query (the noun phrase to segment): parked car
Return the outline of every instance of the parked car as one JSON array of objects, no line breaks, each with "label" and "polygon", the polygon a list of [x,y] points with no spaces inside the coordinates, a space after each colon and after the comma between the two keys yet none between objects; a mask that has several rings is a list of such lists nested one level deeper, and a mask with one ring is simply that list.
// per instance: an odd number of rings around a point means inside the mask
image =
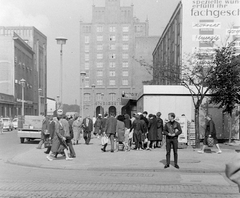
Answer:
[{"label": "parked car", "polygon": [[15,118],[12,120],[13,128],[16,129],[18,128],[18,118]]},{"label": "parked car", "polygon": [[3,124],[3,130],[8,130],[9,131],[13,130],[13,126],[12,121],[10,118],[2,118]]}]

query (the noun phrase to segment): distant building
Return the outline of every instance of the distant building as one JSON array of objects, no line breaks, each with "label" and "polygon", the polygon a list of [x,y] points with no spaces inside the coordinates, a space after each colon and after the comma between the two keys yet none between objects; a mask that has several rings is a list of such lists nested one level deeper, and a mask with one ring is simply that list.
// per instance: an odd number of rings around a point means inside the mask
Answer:
[{"label": "distant building", "polygon": [[174,11],[155,48],[153,54],[154,78],[153,77],[154,84],[165,85],[170,85],[177,84],[176,80],[181,76],[181,70],[182,64],[187,64],[187,60],[186,57],[195,53],[202,54],[203,60],[198,64],[208,65],[208,61],[211,60],[211,56],[214,52],[214,48],[221,47],[234,40],[237,51],[235,52],[240,53],[240,1],[205,1],[185,0],[181,0]]},{"label": "distant building", "polygon": [[[92,23],[86,23],[80,22],[80,71],[86,71],[84,87],[84,115],[93,115],[96,117],[99,113],[103,114],[113,112],[114,114],[131,113],[137,110],[131,107],[127,108],[121,104],[121,97],[123,92],[132,98],[136,98],[138,93],[143,85],[142,81],[146,81],[151,80],[152,76],[147,72],[145,68],[139,66],[139,64],[135,59],[141,57],[135,52],[137,51],[141,53],[143,57],[148,60],[152,58],[151,54],[157,42],[157,38],[155,42],[148,36],[149,26],[148,20],[141,22],[137,18],[133,16],[133,5],[121,7],[120,4],[120,0],[105,0],[105,7],[100,7],[92,6]],[[146,43],[145,47],[140,43]],[[147,54],[149,57],[145,58]],[[150,38],[149,42],[146,41]],[[139,48],[141,45],[142,49]]]},{"label": "distant building", "polygon": [[[46,100],[47,94],[47,37],[37,29],[33,26],[29,27],[15,26],[0,26],[0,36],[3,37],[9,36],[13,38],[11,39],[17,38],[26,44],[32,50],[33,54],[32,62],[27,61],[29,57],[26,53],[21,51],[22,48],[17,49],[17,48],[10,50],[15,50],[16,56],[12,58],[15,60],[11,63],[11,67],[18,65],[22,69],[18,72],[24,77],[31,73],[33,79],[34,79],[31,83],[31,87],[33,94],[31,99],[32,103],[32,110],[26,110],[26,113],[36,115],[42,113],[46,114],[47,112]],[[16,84],[18,80],[18,76],[13,75],[11,80]],[[0,42],[0,47],[4,49],[4,44]],[[4,61],[5,57],[1,57],[0,61]],[[13,56],[13,54],[9,54],[8,56]],[[0,74],[2,71],[0,66],[0,68]],[[14,35],[15,33],[17,36],[16,38]],[[16,101],[16,96],[14,95],[15,99]],[[40,100],[40,105],[38,104]],[[29,82],[26,83],[30,84]]]}]

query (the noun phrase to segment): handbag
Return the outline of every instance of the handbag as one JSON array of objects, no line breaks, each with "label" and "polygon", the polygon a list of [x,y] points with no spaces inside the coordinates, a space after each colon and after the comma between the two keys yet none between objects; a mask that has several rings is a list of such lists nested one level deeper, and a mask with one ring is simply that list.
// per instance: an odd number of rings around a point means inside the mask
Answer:
[{"label": "handbag", "polygon": [[108,143],[109,139],[107,136],[103,136],[101,139],[102,146],[103,145],[104,145]]},{"label": "handbag", "polygon": [[44,147],[47,148],[51,147],[52,145],[52,140],[48,138],[47,138],[44,143]]},{"label": "handbag", "polygon": [[214,145],[214,139],[212,137],[208,137],[207,139],[207,143],[208,147],[213,147]]}]

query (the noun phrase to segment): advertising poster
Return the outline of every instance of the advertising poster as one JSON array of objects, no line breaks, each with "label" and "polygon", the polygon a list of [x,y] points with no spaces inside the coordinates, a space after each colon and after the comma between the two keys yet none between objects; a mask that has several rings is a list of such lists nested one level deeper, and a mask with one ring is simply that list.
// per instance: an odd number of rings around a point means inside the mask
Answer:
[{"label": "advertising poster", "polygon": [[183,53],[192,53],[196,52],[201,53],[206,53],[210,54],[214,52],[214,48],[221,47],[234,40],[235,42],[235,47],[237,48],[237,52],[240,53],[240,0],[182,0],[182,21],[182,33]]}]

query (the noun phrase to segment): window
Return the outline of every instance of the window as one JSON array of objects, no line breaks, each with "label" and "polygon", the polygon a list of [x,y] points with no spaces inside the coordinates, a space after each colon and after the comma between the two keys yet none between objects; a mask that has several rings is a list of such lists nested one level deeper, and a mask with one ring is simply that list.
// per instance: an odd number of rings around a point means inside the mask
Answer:
[{"label": "window", "polygon": [[128,84],[128,80],[122,80],[122,85],[127,86]]},{"label": "window", "polygon": [[116,27],[112,26],[109,27],[109,32],[116,32]]},{"label": "window", "polygon": [[97,41],[103,41],[103,36],[97,36]]},{"label": "window", "polygon": [[114,93],[109,93],[109,100],[112,101],[116,101],[116,94]]},{"label": "window", "polygon": [[128,76],[129,75],[128,71],[123,71],[122,74],[122,76]]},{"label": "window", "polygon": [[128,59],[129,55],[127,54],[122,54],[122,58],[124,59]]},{"label": "window", "polygon": [[116,54],[109,54],[109,59],[116,59]]},{"label": "window", "polygon": [[124,50],[128,50],[129,49],[129,45],[125,44],[124,44],[122,48]]},{"label": "window", "polygon": [[85,70],[89,70],[90,67],[89,62],[85,62]]},{"label": "window", "polygon": [[125,35],[123,37],[123,41],[128,41],[129,40],[129,36]]},{"label": "window", "polygon": [[116,46],[114,45],[109,45],[109,50],[115,50],[116,48]]},{"label": "window", "polygon": [[102,68],[103,66],[103,62],[97,62],[97,68]]},{"label": "window", "polygon": [[89,52],[89,45],[85,45],[85,52]]},{"label": "window", "polygon": [[116,75],[116,72],[114,71],[110,71],[109,73],[109,77],[110,76],[112,77]]},{"label": "window", "polygon": [[109,37],[110,42],[111,41],[116,41],[116,36],[112,35]]},{"label": "window", "polygon": [[98,77],[101,76],[99,77],[103,76],[103,71],[97,71],[97,75]]},{"label": "window", "polygon": [[141,32],[142,30],[142,26],[135,26],[135,32]]},{"label": "window", "polygon": [[85,61],[89,61],[89,54],[85,54]]},{"label": "window", "polygon": [[89,87],[89,78],[87,78],[89,77],[85,78],[84,85],[85,83],[85,87]]},{"label": "window", "polygon": [[122,30],[124,32],[129,32],[129,27],[125,26],[127,27],[123,27]]},{"label": "window", "polygon": [[97,85],[99,86],[103,85],[103,80],[97,80]]},{"label": "window", "polygon": [[97,28],[97,32],[103,32],[103,27],[102,26],[98,26]]},{"label": "window", "polygon": [[109,83],[110,86],[115,86],[116,84],[115,80],[110,80]]},{"label": "window", "polygon": [[104,94],[102,93],[97,93],[96,96],[96,100],[98,101],[102,101],[103,99]]},{"label": "window", "polygon": [[90,101],[90,94],[88,93],[84,93],[84,101]]},{"label": "window", "polygon": [[103,50],[103,45],[97,45],[97,50]]},{"label": "window", "polygon": [[92,32],[91,31],[91,26],[83,26],[83,32],[88,33]]},{"label": "window", "polygon": [[97,59],[103,59],[103,54],[97,54]]},{"label": "window", "polygon": [[114,62],[110,62],[109,65],[110,68],[115,68],[116,67],[116,63]]},{"label": "window", "polygon": [[90,41],[89,37],[90,36],[85,36],[85,43],[89,43],[89,39]]},{"label": "window", "polygon": [[128,67],[128,62],[123,62],[122,65],[124,67]]}]

